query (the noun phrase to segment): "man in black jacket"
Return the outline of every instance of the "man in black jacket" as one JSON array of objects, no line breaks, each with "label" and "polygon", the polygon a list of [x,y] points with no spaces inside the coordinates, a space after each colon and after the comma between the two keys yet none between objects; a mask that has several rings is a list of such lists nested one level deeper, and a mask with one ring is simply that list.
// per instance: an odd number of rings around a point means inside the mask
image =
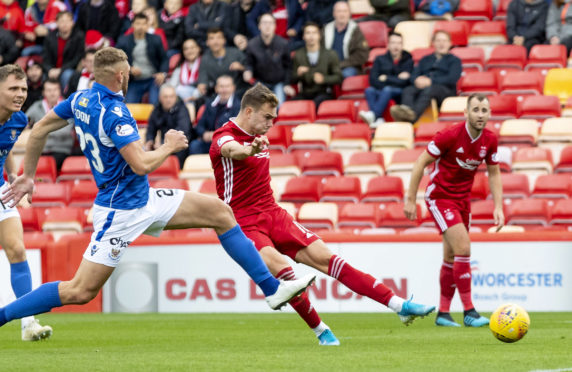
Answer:
[{"label": "man in black jacket", "polygon": [[[145,147],[147,151],[151,151],[155,149],[163,143],[165,133],[172,129],[184,132],[188,139],[192,140],[192,125],[189,113],[183,101],[178,99],[173,86],[166,84],[161,87],[159,95],[159,102],[154,109],[149,117],[145,143]],[[188,148],[175,154],[179,160],[181,169],[188,154]],[[160,143],[154,143],[158,132],[160,135]]]},{"label": "man in black jacket", "polygon": [[198,2],[190,6],[188,13],[184,21],[185,39],[192,38],[198,41],[202,49],[204,50],[207,37],[207,30],[214,28],[222,28],[225,18],[228,6],[225,2],[218,0],[199,0]]},{"label": "man in black jacket", "polygon": [[107,39],[114,42],[119,36],[121,22],[118,11],[113,0],[84,0],[78,5],[76,23],[76,29],[81,30],[84,34],[89,30],[97,30]]},{"label": "man in black jacket", "polygon": [[129,85],[125,100],[128,103],[141,103],[144,93],[149,93],[149,103],[156,104],[158,100],[158,90],[165,80],[169,68],[167,56],[160,37],[157,35],[148,33],[148,20],[145,15],[140,13],[135,15],[132,25],[134,30],[132,34],[122,36],[117,43],[117,48],[124,50],[128,57],[128,61],[131,66],[131,74],[133,78],[129,80]]},{"label": "man in black jacket", "polygon": [[44,67],[48,72],[48,77],[54,79],[59,79],[63,90],[66,87],[70,78],[73,74],[84,53],[84,34],[80,31],[74,29],[73,15],[70,11],[59,12],[56,18],[57,29],[50,32],[44,40],[43,61]]},{"label": "man in black jacket", "polygon": [[456,86],[462,72],[462,67],[460,59],[449,52],[451,45],[451,39],[449,33],[445,31],[437,31],[433,36],[433,46],[435,50],[434,54],[429,55],[421,59],[418,65],[414,70],[410,80],[413,84],[406,87],[402,93],[402,104],[398,105],[392,106],[390,110],[392,117],[397,121],[416,122],[423,113],[433,98],[437,99],[439,106],[445,98],[456,94]]},{"label": "man in black jacket", "polygon": [[7,30],[0,26],[0,66],[8,64],[14,63],[19,56],[20,52],[16,46],[16,42],[11,32]]},{"label": "man in black jacket", "polygon": [[545,35],[546,19],[548,11],[548,3],[544,0],[513,0],[509,5],[507,12],[506,26],[507,36],[510,42],[515,45],[521,45],[526,47],[529,52],[534,44],[542,44],[545,40]]},{"label": "man in black jacket", "polygon": [[388,39],[388,52],[375,58],[369,77],[370,86],[365,90],[365,94],[369,107],[370,111],[359,111],[359,117],[371,126],[377,120],[383,123],[383,114],[387,105],[391,99],[400,100],[403,88],[407,86],[413,69],[413,60],[411,54],[403,49],[403,42],[402,35],[397,33],[391,32]]},{"label": "man in black jacket", "polygon": [[230,46],[234,46],[243,52],[247,48],[248,40],[255,36],[248,31],[247,20],[249,14],[253,9],[255,2],[254,0],[240,0],[227,7],[227,12],[224,24],[225,29],[224,30],[225,36]]}]

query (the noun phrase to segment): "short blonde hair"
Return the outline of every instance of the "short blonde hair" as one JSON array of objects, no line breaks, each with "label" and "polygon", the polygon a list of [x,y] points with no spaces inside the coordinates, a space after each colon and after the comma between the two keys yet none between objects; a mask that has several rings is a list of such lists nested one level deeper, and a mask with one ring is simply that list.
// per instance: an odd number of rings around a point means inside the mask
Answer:
[{"label": "short blonde hair", "polygon": [[94,56],[94,73],[95,81],[105,77],[108,73],[115,73],[115,64],[122,62],[127,62],[128,58],[126,54],[123,50],[111,47],[106,47],[96,52]]}]

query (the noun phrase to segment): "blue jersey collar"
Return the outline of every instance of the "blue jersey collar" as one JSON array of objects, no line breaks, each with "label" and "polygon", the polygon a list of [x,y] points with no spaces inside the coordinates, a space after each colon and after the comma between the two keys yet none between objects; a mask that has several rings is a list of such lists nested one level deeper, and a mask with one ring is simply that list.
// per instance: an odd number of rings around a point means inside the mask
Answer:
[{"label": "blue jersey collar", "polygon": [[95,81],[91,89],[94,89],[100,91],[105,94],[117,100],[122,101],[124,100],[124,97],[121,91],[117,92],[112,92],[110,89],[103,85],[96,82]]}]

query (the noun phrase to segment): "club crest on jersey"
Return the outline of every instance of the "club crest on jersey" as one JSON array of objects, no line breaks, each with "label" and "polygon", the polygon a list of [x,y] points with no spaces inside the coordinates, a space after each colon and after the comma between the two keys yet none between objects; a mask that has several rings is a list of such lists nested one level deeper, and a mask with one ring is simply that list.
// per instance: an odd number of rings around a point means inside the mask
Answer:
[{"label": "club crest on jersey", "polygon": [[134,131],[133,127],[127,124],[122,125],[120,124],[116,126],[116,133],[120,136],[127,136],[133,133],[134,133]]},{"label": "club crest on jersey", "polygon": [[448,220],[452,220],[454,217],[454,215],[448,208],[445,212],[445,218]]},{"label": "club crest on jersey", "polygon": [[484,158],[486,155],[487,150],[485,146],[481,146],[481,148],[479,152],[479,156],[482,158]]},{"label": "club crest on jersey", "polygon": [[16,141],[17,137],[17,133],[18,134],[16,129],[12,129],[11,132],[10,137],[11,141]]},{"label": "club crest on jersey", "polygon": [[121,108],[119,106],[115,106],[111,111],[111,112],[120,117],[122,117],[123,116]]},{"label": "club crest on jersey", "polygon": [[87,107],[89,100],[88,98],[82,97],[79,102],[78,105],[83,107]]}]

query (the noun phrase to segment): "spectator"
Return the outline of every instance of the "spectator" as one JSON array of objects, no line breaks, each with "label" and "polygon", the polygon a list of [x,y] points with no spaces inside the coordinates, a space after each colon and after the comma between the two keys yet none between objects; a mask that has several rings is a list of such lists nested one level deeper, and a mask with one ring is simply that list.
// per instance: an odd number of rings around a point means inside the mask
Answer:
[{"label": "spectator", "polygon": [[525,46],[529,52],[533,45],[538,44],[543,44],[545,40],[545,35],[546,19],[548,11],[548,5],[545,0],[514,0],[508,5],[506,24],[506,28],[508,39],[512,44]]},{"label": "spectator", "polygon": [[0,27],[5,29],[11,32],[16,40],[16,45],[19,49],[23,46],[22,40],[25,30],[24,13],[18,2],[11,0],[0,0]]},{"label": "spectator", "polygon": [[44,44],[43,59],[44,67],[48,72],[48,77],[52,79],[60,79],[61,86],[65,88],[69,80],[79,63],[84,53],[84,34],[74,29],[73,15],[69,11],[59,12],[56,19],[57,29],[50,32],[45,39]]},{"label": "spectator", "polygon": [[229,45],[234,46],[243,52],[246,48],[249,40],[257,34],[257,30],[251,30],[248,28],[247,19],[251,18],[249,15],[253,9],[255,1],[253,0],[239,0],[227,7],[227,13],[224,24],[225,37],[227,38]]},{"label": "spectator", "polygon": [[259,0],[256,3],[247,20],[247,26],[250,32],[257,36],[259,32],[257,22],[263,14],[270,13],[273,15],[276,22],[276,29],[275,34],[289,40],[289,47],[291,51],[295,50],[303,46],[303,41],[301,38],[301,30],[305,20],[305,14],[298,0]]},{"label": "spectator", "polygon": [[110,41],[114,42],[118,39],[121,24],[120,21],[119,14],[112,0],[84,0],[77,8],[76,28],[84,33],[88,30],[97,30],[106,38]]},{"label": "spectator", "polygon": [[96,51],[105,47],[111,46],[109,40],[104,37],[99,31],[95,30],[88,30],[85,36],[85,50],[89,50],[91,49]]},{"label": "spectator", "polygon": [[197,42],[193,39],[187,39],[183,44],[183,57],[181,63],[173,72],[170,79],[170,85],[174,87],[177,95],[180,98],[186,103],[195,101],[202,96],[198,88],[197,89],[199,72],[201,63],[201,49]]},{"label": "spectator", "polygon": [[296,99],[313,99],[317,108],[322,101],[334,98],[333,93],[333,85],[342,83],[342,74],[337,56],[335,51],[326,49],[321,45],[320,41],[321,37],[319,25],[312,22],[307,22],[303,29],[303,38],[306,45],[296,51],[293,59],[292,82],[295,83],[301,82],[301,89]]},{"label": "spectator", "polygon": [[240,100],[234,95],[235,91],[235,86],[232,77],[227,75],[223,75],[217,78],[215,90],[217,94],[215,98],[206,102],[204,112],[195,129],[198,138],[192,141],[190,145],[191,154],[203,154],[209,152],[210,147],[214,131],[219,128],[231,118],[236,116],[240,110]]},{"label": "spectator", "polygon": [[44,71],[42,66],[36,59],[32,57],[28,62],[26,72],[27,78],[28,92],[26,100],[22,108],[22,111],[26,112],[31,105],[35,102],[42,99],[42,95],[44,78]]},{"label": "spectator", "polygon": [[191,6],[185,19],[184,22],[185,37],[196,39],[201,47],[204,47],[207,37],[208,30],[212,28],[222,28],[226,13],[227,4],[225,2],[218,0],[201,0]]},{"label": "spectator", "polygon": [[359,21],[363,21],[376,20],[385,22],[389,28],[394,28],[399,22],[411,20],[411,15],[410,0],[397,0],[393,1],[383,0],[370,0],[370,4],[374,9],[374,14],[369,15],[361,18]]},{"label": "spectator", "polygon": [[207,44],[208,48],[203,55],[200,66],[199,73],[199,83],[198,88],[202,95],[210,95],[214,87],[219,76],[224,75],[230,75],[234,80],[238,96],[240,96],[247,90],[247,85],[243,79],[243,72],[245,68],[246,58],[244,54],[236,48],[232,47],[225,47],[226,42],[223,31],[219,28],[213,28],[208,30],[207,37]]},{"label": "spectator", "polygon": [[[158,21],[156,9],[152,7],[148,7],[143,10],[142,14],[146,15],[148,22],[148,28],[147,33],[154,34],[160,37],[163,45],[164,50],[167,51],[168,49],[168,42],[165,35],[164,31],[158,27]],[[129,35],[133,33],[133,27],[130,27],[123,35]]]},{"label": "spectator", "polygon": [[308,4],[306,10],[306,21],[313,22],[319,25],[319,27],[322,27],[333,20],[333,10],[334,4],[339,0],[311,0],[307,2]]},{"label": "spectator", "polygon": [[366,88],[365,94],[370,110],[371,111],[359,111],[359,117],[371,126],[378,119],[378,124],[383,122],[383,114],[390,100],[393,99],[399,101],[401,97],[402,89],[407,86],[412,72],[414,63],[411,54],[403,49],[403,39],[401,34],[390,32],[388,40],[388,52],[377,57],[374,61],[369,77],[370,87]]},{"label": "spectator", "polygon": [[566,46],[568,55],[572,48],[572,9],[570,9],[570,3],[565,0],[554,0],[549,7],[548,14],[546,20],[546,38],[550,44],[555,45],[562,44]]},{"label": "spectator", "polygon": [[414,0],[414,6],[416,10],[415,19],[434,19],[453,20],[453,13],[457,10],[459,6],[460,0]]},{"label": "spectator", "polygon": [[124,17],[120,19],[121,25],[119,32],[119,35],[124,35],[127,30],[131,28],[132,24],[135,14],[142,13],[149,5],[147,0],[131,0],[131,5],[130,9]]},{"label": "spectator", "polygon": [[346,1],[337,1],[334,6],[333,13],[334,21],[327,24],[324,28],[324,43],[326,48],[336,52],[340,62],[340,66],[344,78],[357,75],[362,72],[362,67],[367,61],[369,54],[369,46],[363,34],[355,21],[351,20],[350,8]]},{"label": "spectator", "polygon": [[[154,150],[163,143],[165,134],[171,129],[178,130],[184,132],[188,139],[191,139],[192,124],[189,113],[185,105],[182,101],[177,99],[174,87],[166,84],[161,87],[159,94],[159,102],[153,110],[149,118],[148,123],[145,146],[146,150],[150,151]],[[188,148],[175,154],[178,157],[181,168],[188,154]],[[156,145],[155,140],[158,132],[160,135],[160,143]]]},{"label": "spectator", "polygon": [[[48,135],[42,154],[52,156],[56,162],[57,169],[60,170],[65,158],[71,154],[75,141],[75,133],[73,125],[73,120],[70,120],[66,126]],[[61,87],[58,79],[49,79],[44,83],[43,90],[43,99],[37,101],[33,103],[26,113],[32,125],[37,122],[47,114],[57,104],[63,100],[61,96]]]},{"label": "spectator", "polygon": [[91,49],[85,51],[84,56],[81,62],[81,70],[75,71],[71,78],[65,91],[66,98],[74,92],[80,90],[89,89],[94,81],[93,66],[94,61],[94,57],[96,50]]},{"label": "spectator", "polygon": [[43,51],[43,42],[49,31],[56,29],[56,17],[59,12],[68,10],[66,6],[63,2],[56,0],[36,0],[33,4],[26,9],[24,15],[25,29],[24,38],[26,43],[24,44],[25,48],[22,52],[23,57],[35,54],[41,55]]},{"label": "spectator", "polygon": [[249,41],[246,53],[246,69],[244,73],[244,80],[252,83],[259,81],[275,92],[280,104],[284,102],[286,98],[284,90],[285,86],[290,80],[290,72],[291,66],[290,53],[287,40],[275,34],[276,22],[274,18],[269,12],[261,16],[259,20],[260,35]]},{"label": "spectator", "polygon": [[16,45],[15,40],[11,32],[1,27],[0,28],[0,66],[7,64],[14,63],[19,56],[19,51]]},{"label": "spectator", "polygon": [[398,105],[392,106],[390,110],[392,117],[397,121],[416,122],[423,113],[434,97],[437,101],[439,106],[445,98],[456,94],[456,86],[462,71],[461,62],[459,58],[449,53],[451,46],[451,39],[449,33],[442,31],[436,31],[433,36],[433,46],[436,52],[421,59],[418,65],[414,70],[411,79],[412,85],[407,86],[402,93],[402,104]]},{"label": "spectator", "polygon": [[163,30],[168,42],[167,57],[169,58],[174,55],[180,53],[183,41],[184,31],[184,13],[182,9],[182,0],[166,0],[163,8],[160,13],[159,20],[159,27]]},{"label": "spectator", "polygon": [[122,36],[117,43],[117,48],[124,50],[128,57],[128,61],[131,66],[131,71],[132,79],[129,80],[129,88],[124,101],[130,103],[140,103],[145,93],[150,94],[148,99],[151,104],[156,104],[158,100],[158,90],[165,80],[168,69],[168,60],[163,45],[159,36],[148,33],[149,26],[147,16],[140,13],[135,15],[133,22],[133,33],[131,34]]}]

